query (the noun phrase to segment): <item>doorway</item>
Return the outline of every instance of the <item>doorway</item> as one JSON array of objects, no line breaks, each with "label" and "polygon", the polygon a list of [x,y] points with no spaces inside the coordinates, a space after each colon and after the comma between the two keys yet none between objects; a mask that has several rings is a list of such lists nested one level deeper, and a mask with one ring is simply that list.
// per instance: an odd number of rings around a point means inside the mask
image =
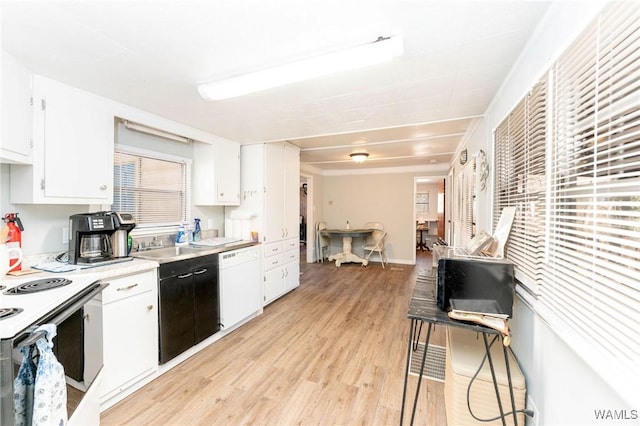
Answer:
[{"label": "doorway", "polygon": [[415,237],[416,245],[414,259],[414,263],[418,254],[429,251],[433,244],[443,240],[445,235],[445,215],[446,211],[445,206],[445,176],[431,177],[414,177],[414,221],[412,228],[415,232]]},{"label": "doorway", "polygon": [[315,259],[315,233],[314,222],[313,183],[313,176],[300,174],[300,263],[313,263]]}]

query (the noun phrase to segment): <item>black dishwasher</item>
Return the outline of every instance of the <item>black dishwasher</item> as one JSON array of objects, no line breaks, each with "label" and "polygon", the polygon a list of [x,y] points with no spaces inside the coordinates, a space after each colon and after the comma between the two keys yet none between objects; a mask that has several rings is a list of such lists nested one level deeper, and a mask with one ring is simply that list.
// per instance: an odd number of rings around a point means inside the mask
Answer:
[{"label": "black dishwasher", "polygon": [[159,268],[159,363],[163,364],[220,330],[219,288],[218,271],[218,254],[213,254],[174,262],[162,263]]}]

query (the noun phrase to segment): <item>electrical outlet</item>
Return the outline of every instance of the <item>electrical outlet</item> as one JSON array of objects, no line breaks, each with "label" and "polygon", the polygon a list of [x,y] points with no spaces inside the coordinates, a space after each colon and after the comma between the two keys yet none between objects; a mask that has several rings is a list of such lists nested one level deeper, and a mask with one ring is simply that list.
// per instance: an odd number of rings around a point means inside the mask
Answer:
[{"label": "electrical outlet", "polygon": [[62,243],[64,244],[68,244],[69,240],[69,228],[67,227],[63,227],[62,230]]}]

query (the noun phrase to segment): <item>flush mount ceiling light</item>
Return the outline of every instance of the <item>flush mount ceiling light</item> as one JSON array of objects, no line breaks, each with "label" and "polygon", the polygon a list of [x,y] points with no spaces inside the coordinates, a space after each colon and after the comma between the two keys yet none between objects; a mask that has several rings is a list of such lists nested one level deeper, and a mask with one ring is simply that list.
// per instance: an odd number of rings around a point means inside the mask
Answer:
[{"label": "flush mount ceiling light", "polygon": [[390,37],[380,37],[373,42],[319,56],[312,57],[263,70],[233,77],[228,79],[198,85],[198,90],[201,96],[208,101],[225,99],[272,88],[334,73],[358,68],[385,62],[403,54],[403,41],[401,36],[394,36]]},{"label": "flush mount ceiling light", "polygon": [[351,153],[350,156],[354,162],[358,163],[362,163],[363,162],[368,158],[369,154],[365,152],[359,152],[355,153]]}]

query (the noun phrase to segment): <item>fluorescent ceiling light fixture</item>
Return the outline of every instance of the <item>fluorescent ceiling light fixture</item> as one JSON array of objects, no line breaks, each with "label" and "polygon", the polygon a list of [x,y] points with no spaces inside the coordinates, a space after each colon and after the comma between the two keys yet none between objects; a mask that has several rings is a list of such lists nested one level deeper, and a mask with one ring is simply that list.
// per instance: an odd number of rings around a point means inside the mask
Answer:
[{"label": "fluorescent ceiling light fixture", "polygon": [[365,152],[359,152],[355,153],[351,153],[350,156],[354,162],[358,163],[362,163],[363,162],[368,158],[369,154]]},{"label": "fluorescent ceiling light fixture", "polygon": [[230,98],[302,81],[334,73],[386,62],[403,54],[403,41],[401,36],[393,36],[391,37],[380,37],[375,41],[357,46],[353,48],[336,51],[325,55],[312,57],[267,69],[238,76],[227,79],[199,85],[198,90],[201,96],[206,100],[220,100]]}]

